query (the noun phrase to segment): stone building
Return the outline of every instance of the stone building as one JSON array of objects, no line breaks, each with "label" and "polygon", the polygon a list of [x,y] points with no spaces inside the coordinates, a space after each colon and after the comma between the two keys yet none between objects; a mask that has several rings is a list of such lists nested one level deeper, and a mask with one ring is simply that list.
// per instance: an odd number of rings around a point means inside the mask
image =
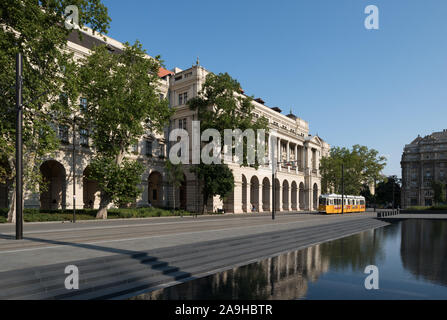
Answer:
[{"label": "stone building", "polygon": [[[268,146],[280,151],[280,162],[276,179],[272,181],[272,170],[269,163],[257,169],[230,164],[235,180],[235,191],[223,202],[216,198],[208,202],[208,208],[213,211],[224,208],[226,212],[238,213],[251,211],[252,206],[256,212],[270,211],[272,207],[272,184],[276,183],[276,207],[277,211],[313,210],[317,208],[321,185],[319,166],[320,158],[329,153],[329,145],[320,137],[310,135],[308,123],[292,114],[283,115],[278,107],[267,107],[263,100],[259,98],[253,101],[255,108],[255,117],[265,116],[269,121],[269,127],[278,131],[277,146]],[[136,206],[172,207],[175,199],[176,206],[191,211],[199,211],[202,200],[200,185],[188,165],[184,165],[184,181],[175,193],[167,182],[164,166],[168,150],[168,132],[175,128],[182,128],[191,133],[192,120],[197,120],[197,114],[186,105],[187,101],[198,94],[209,71],[197,64],[185,70],[177,68],[170,70],[161,68],[159,72],[159,90],[160,98],[167,98],[171,108],[175,108],[175,113],[164,133],[146,132],[135,146],[131,148],[128,156],[141,161],[146,169],[141,180],[142,195],[135,202]],[[59,126],[57,130],[61,143],[61,148],[54,156],[45,160],[40,169],[48,185],[47,190],[40,193],[25,192],[25,207],[48,209],[95,208],[99,207],[99,195],[97,183],[89,178],[89,163],[93,153],[89,139],[88,128]],[[81,40],[74,33],[68,40],[68,46],[78,58],[89,54],[89,50],[95,45],[104,44],[104,35],[95,34],[88,30]],[[105,36],[107,46],[111,52],[118,53],[123,50],[123,44],[109,37]],[[8,206],[8,186],[2,185],[0,189],[0,207]],[[87,102],[81,97],[80,102],[81,106]],[[75,137],[75,144],[73,144],[73,132]]]},{"label": "stone building", "polygon": [[433,181],[447,182],[447,129],[440,132],[435,132],[424,137],[419,136],[409,144],[405,146],[401,161],[402,173],[402,182],[401,199],[402,207],[415,206],[429,206],[433,204],[433,191],[431,186]]}]

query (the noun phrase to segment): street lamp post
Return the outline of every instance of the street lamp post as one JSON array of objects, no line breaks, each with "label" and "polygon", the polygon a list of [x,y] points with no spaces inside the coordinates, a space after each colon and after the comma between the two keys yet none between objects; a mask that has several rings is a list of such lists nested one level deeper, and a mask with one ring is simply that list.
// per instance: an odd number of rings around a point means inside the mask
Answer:
[{"label": "street lamp post", "polygon": [[345,211],[345,165],[343,162],[341,165],[341,213],[342,215]]},{"label": "street lamp post", "polygon": [[392,184],[392,204],[393,202],[392,207],[393,211],[395,207],[395,181],[393,177]]},{"label": "street lamp post", "polygon": [[23,155],[22,130],[23,119],[22,100],[22,76],[23,64],[22,55],[19,51],[16,56],[16,126],[16,239],[18,240],[23,239],[23,167],[22,159]]},{"label": "street lamp post", "polygon": [[73,120],[73,139],[72,158],[73,186],[73,223],[77,222],[76,221],[76,169],[75,149],[76,137],[76,117],[74,117]]},{"label": "street lamp post", "polygon": [[272,175],[272,220],[276,219],[275,218],[275,214],[276,196],[275,197],[276,190],[276,185],[275,180],[276,168],[277,164],[275,158],[275,152],[274,147],[276,143],[274,145],[274,136],[271,136],[271,142],[270,140],[271,148],[271,153]]}]

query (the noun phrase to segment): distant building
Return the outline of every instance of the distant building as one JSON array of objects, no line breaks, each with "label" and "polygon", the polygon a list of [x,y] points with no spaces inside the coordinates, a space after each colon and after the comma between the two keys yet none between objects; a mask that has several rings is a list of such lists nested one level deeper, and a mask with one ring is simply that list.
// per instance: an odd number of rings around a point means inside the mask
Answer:
[{"label": "distant building", "polygon": [[405,146],[401,161],[402,173],[402,186],[401,199],[402,207],[415,206],[429,206],[433,204],[433,191],[431,185],[433,181],[447,182],[447,128],[441,132],[435,132],[423,138],[419,136],[409,144]]}]

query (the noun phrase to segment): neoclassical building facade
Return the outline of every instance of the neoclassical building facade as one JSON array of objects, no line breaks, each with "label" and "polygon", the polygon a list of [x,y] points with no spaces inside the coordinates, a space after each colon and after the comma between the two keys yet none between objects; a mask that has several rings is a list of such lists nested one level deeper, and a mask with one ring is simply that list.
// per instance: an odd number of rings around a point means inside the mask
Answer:
[{"label": "neoclassical building facade", "polygon": [[[279,163],[275,180],[272,182],[272,170],[270,162],[256,169],[251,167],[241,167],[236,164],[229,164],[234,176],[235,184],[234,192],[223,201],[216,197],[208,201],[207,206],[208,210],[216,211],[220,209],[230,213],[255,212],[270,212],[273,206],[279,211],[316,210],[321,188],[321,178],[319,170],[320,159],[329,153],[329,146],[321,137],[309,135],[309,123],[292,114],[284,115],[278,107],[268,107],[260,97],[252,101],[255,107],[254,116],[269,119],[269,129],[276,131],[277,141],[274,146],[268,144],[268,152],[274,147]],[[198,95],[209,71],[197,64],[185,70],[177,68],[170,70],[161,68],[159,72],[159,97],[169,99],[170,107],[175,109],[175,113],[164,132],[146,132],[130,150],[128,156],[141,161],[146,169],[141,180],[142,195],[135,201],[135,206],[173,207],[175,198],[175,206],[191,211],[200,211],[202,206],[201,184],[190,170],[190,165],[184,165],[184,180],[181,186],[175,190],[168,184],[165,169],[165,160],[169,152],[168,135],[171,129],[180,128],[192,133],[192,121],[198,120],[196,112],[191,110],[187,105],[188,100]],[[54,155],[45,159],[40,169],[47,184],[46,190],[41,192],[25,192],[25,207],[48,209],[95,208],[99,207],[99,193],[97,183],[89,178],[89,164],[94,151],[89,140],[88,129],[84,128],[61,126],[56,128],[62,145]],[[74,33],[69,39],[68,46],[78,58],[87,55],[93,46],[106,43],[111,52],[118,53],[123,50],[123,44],[111,38],[92,33],[89,29],[80,40]],[[10,197],[9,186],[3,184],[0,188],[0,207],[8,207]],[[272,196],[273,184],[275,184],[276,200],[274,205]],[[87,102],[81,98],[80,105]]]},{"label": "neoclassical building facade", "polygon": [[401,199],[402,207],[417,206],[431,206],[433,203],[433,198],[432,181],[447,182],[447,129],[440,132],[435,132],[424,137],[419,136],[410,143],[404,147],[401,161],[402,175],[402,184]]}]

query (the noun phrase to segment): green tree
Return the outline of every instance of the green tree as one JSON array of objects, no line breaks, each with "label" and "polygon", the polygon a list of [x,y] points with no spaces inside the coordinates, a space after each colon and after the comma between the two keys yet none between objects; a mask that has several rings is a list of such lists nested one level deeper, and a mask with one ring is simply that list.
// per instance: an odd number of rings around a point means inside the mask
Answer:
[{"label": "green tree", "polygon": [[[95,153],[94,157],[100,162],[114,163],[113,170],[118,170],[120,176],[130,182],[138,167],[135,163],[125,157],[129,150],[147,130],[161,131],[168,122],[173,110],[169,109],[167,100],[159,100],[158,80],[157,74],[161,64],[159,57],[153,58],[147,58],[146,52],[137,40],[134,45],[124,44],[123,52],[119,54],[110,53],[106,46],[98,46],[93,49],[91,55],[80,61],[79,79],[81,84],[80,91],[87,100],[87,106],[83,113],[84,125],[89,129]],[[121,189],[107,188],[100,188],[100,206],[98,211],[97,218],[107,218],[107,206],[120,195]],[[100,170],[93,174],[101,185],[117,186],[109,180],[111,176]],[[134,196],[133,189],[129,189],[129,196]]]},{"label": "green tree", "polygon": [[385,179],[377,184],[375,196],[377,203],[378,204],[386,206],[393,204],[393,192],[394,194],[394,207],[400,206],[401,190],[401,181],[394,174],[393,176],[389,176]]},{"label": "green tree", "polygon": [[446,184],[438,181],[433,181],[432,183],[432,187],[434,194],[434,204],[438,205],[446,202]]},{"label": "green tree", "polygon": [[341,173],[342,164],[344,164],[344,186],[345,194],[358,195],[361,193],[364,184],[368,184],[372,183],[380,177],[382,171],[386,164],[386,158],[378,155],[378,151],[371,149],[365,146],[353,145],[352,150],[342,147],[332,147],[329,156],[322,158],[320,163],[320,167],[322,178],[322,188],[323,192],[330,192],[341,193],[341,189],[342,171]]},{"label": "green tree", "polygon": [[125,206],[135,200],[142,190],[138,186],[141,181],[141,176],[144,170],[143,166],[140,162],[131,160],[124,158],[122,162],[118,164],[113,157],[107,157],[99,156],[94,158],[89,165],[91,169],[90,178],[98,182],[98,186],[102,193],[101,202],[108,202],[101,205],[105,206],[112,201],[116,206],[121,207]]},{"label": "green tree", "polygon": [[[224,129],[239,129],[242,131],[249,129],[256,131],[262,129],[268,132],[268,121],[265,117],[255,118],[253,111],[255,107],[252,102],[253,98],[238,93],[240,92],[241,86],[239,82],[231,77],[228,73],[221,73],[217,75],[209,72],[198,96],[188,101],[189,109],[197,111],[201,132],[207,129],[216,129],[221,135],[221,141],[224,141]],[[226,164],[205,164],[201,163],[191,169],[202,182],[204,199],[202,212],[204,212],[207,202],[210,197],[218,195],[223,199],[234,189],[234,178],[231,171]],[[241,166],[248,166],[247,155],[248,148],[254,148],[255,152],[258,146],[248,146],[247,140],[243,139],[242,143],[243,149],[243,157]],[[256,157],[255,162],[252,166],[257,169],[260,165]],[[235,148],[235,140],[231,147],[233,152]]]},{"label": "green tree", "polygon": [[[13,89],[15,81],[15,55],[20,51],[23,55],[23,90],[24,112],[23,132],[24,172],[24,190],[37,191],[38,185],[42,189],[42,178],[39,169],[43,156],[49,156],[58,149],[59,143],[55,130],[55,124],[68,117],[71,113],[70,106],[76,93],[70,90],[73,86],[74,77],[66,74],[73,69],[72,55],[66,49],[69,30],[64,27],[64,10],[69,5],[76,5],[79,10],[79,24],[81,28],[86,25],[99,32],[106,33],[110,20],[108,16],[106,7],[98,0],[54,0],[50,1],[18,0],[2,0],[0,4],[0,61],[1,68],[0,73],[0,152],[6,160],[9,174],[8,179],[14,178],[15,168],[15,94]],[[15,209],[15,193],[13,193],[10,209],[8,215],[8,221],[14,222],[16,214]],[[59,99],[60,94],[65,91],[67,99]]]},{"label": "green tree", "polygon": [[[207,129],[214,129],[220,132],[221,136],[221,141],[224,141],[224,129],[239,129],[243,131],[250,129],[255,131],[264,129],[268,133],[268,121],[265,117],[255,118],[253,112],[255,107],[252,101],[254,98],[239,94],[241,86],[238,81],[234,79],[227,73],[221,73],[217,75],[209,73],[197,97],[192,98],[188,102],[190,109],[198,112],[198,118],[200,122],[201,133]],[[256,152],[257,145],[253,146],[247,146],[247,142],[244,138],[243,145],[244,155],[243,157],[242,166],[247,166],[247,148],[254,148]],[[254,167],[258,168],[259,164],[257,158]],[[233,151],[236,143],[233,140]]]},{"label": "green tree", "polygon": [[205,213],[207,203],[210,198],[215,196],[219,196],[223,200],[233,191],[234,187],[234,178],[233,174],[231,170],[227,165],[223,164],[210,164],[210,165],[202,163],[198,165],[191,168],[191,171],[194,172],[199,180],[202,181],[202,192],[203,200],[202,213]]},{"label": "green tree", "polygon": [[168,184],[169,182],[172,186],[173,206],[173,207],[174,212],[176,208],[175,195],[175,190],[180,187],[182,183],[184,180],[184,176],[182,164],[174,164],[167,160],[165,164],[165,169],[166,169]]}]

